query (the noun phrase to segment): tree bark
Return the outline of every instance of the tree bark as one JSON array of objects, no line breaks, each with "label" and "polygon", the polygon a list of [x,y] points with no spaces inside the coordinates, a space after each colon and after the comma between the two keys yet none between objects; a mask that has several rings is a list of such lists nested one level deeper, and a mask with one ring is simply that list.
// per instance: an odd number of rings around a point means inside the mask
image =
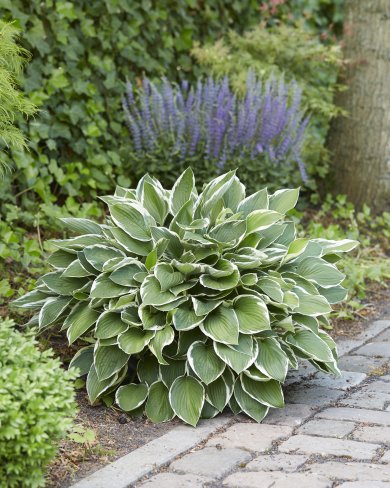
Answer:
[{"label": "tree bark", "polygon": [[336,97],[336,103],[348,111],[348,116],[337,118],[332,125],[329,137],[329,146],[333,156],[335,175],[335,191],[346,194],[358,208],[366,203],[376,212],[390,210],[390,0],[345,0],[344,52],[347,63],[343,81],[349,88]]}]

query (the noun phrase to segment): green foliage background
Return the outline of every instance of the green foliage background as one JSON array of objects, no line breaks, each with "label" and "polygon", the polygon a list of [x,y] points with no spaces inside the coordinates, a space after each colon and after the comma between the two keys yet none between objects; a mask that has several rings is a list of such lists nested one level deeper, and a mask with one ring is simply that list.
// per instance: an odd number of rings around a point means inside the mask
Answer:
[{"label": "green foliage background", "polygon": [[[115,182],[125,186],[130,184],[130,164],[127,157],[128,135],[121,108],[121,101],[127,76],[132,81],[144,73],[151,77],[165,75],[174,80],[183,75],[190,78],[196,74],[189,52],[195,40],[213,41],[231,26],[240,32],[258,20],[258,2],[254,0],[235,2],[220,0],[209,2],[197,0],[144,0],[135,2],[127,0],[68,1],[38,0],[0,0],[0,16],[17,20],[24,32],[23,41],[34,56],[27,70],[24,87],[31,100],[42,109],[39,119],[30,121],[23,129],[31,142],[31,152],[13,152],[13,161],[18,171],[5,183],[8,193],[17,193],[29,187],[47,203],[57,197],[73,196],[89,198],[96,190],[101,192],[111,189]],[[31,190],[24,198],[26,206],[31,201]]]}]

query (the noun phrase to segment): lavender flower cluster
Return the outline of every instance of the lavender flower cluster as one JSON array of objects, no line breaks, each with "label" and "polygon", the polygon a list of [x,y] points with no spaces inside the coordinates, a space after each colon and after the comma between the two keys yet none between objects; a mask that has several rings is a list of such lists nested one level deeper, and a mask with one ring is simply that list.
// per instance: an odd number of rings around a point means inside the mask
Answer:
[{"label": "lavender flower cluster", "polygon": [[141,90],[135,90],[130,82],[127,86],[127,95],[122,101],[135,152],[140,156],[158,152],[163,147],[170,157],[177,157],[180,162],[191,161],[195,156],[215,164],[217,170],[222,171],[226,163],[236,159],[248,158],[253,161],[260,156],[267,156],[271,162],[277,165],[283,162],[288,164],[297,163],[303,180],[307,180],[304,164],[301,158],[301,148],[308,119],[301,110],[301,91],[295,83],[287,85],[283,79],[277,81],[273,77],[263,84],[252,73],[248,74],[245,96],[240,97],[230,88],[228,78],[218,81],[210,77],[205,81],[200,80],[192,88],[185,80],[179,86],[164,79],[157,85],[144,77]]}]

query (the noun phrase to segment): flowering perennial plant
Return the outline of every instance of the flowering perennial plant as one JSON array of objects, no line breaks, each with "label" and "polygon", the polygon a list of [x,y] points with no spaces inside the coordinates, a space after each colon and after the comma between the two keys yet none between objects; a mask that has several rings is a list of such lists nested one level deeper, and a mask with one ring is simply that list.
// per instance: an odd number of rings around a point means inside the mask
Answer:
[{"label": "flowering perennial plant", "polygon": [[294,225],[285,215],[296,203],[299,194],[297,189],[279,190],[271,195],[264,189],[246,197],[244,187],[233,171],[214,178],[198,195],[192,171],[187,169],[170,190],[164,189],[158,180],[146,175],[135,189],[118,188],[115,195],[101,198],[108,206],[110,215],[104,225],[85,219],[65,218],[65,224],[78,235],[69,239],[55,240],[56,251],[48,260],[55,269],[41,278],[36,289],[15,301],[19,307],[38,311],[34,319],[41,331],[56,325],[66,332],[70,344],[84,341],[71,363],[87,376],[86,385],[91,403],[116,392],[116,403],[127,412],[144,412],[154,422],[168,421],[176,415],[193,426],[201,417],[213,417],[228,407],[235,413],[242,411],[258,421],[262,420],[270,408],[282,408],[284,403],[282,388],[289,367],[297,369],[297,358],[307,359],[321,371],[338,374],[336,344],[322,329],[333,304],[345,299],[346,291],[341,285],[344,276],[335,265],[341,253],[352,249],[358,244],[352,240],[333,241],[297,238]]},{"label": "flowering perennial plant", "polygon": [[204,82],[200,80],[192,88],[185,80],[179,86],[165,79],[158,85],[145,78],[140,90],[136,91],[131,83],[127,84],[127,95],[122,101],[132,141],[134,162],[144,159],[159,161],[164,168],[166,161],[175,161],[179,168],[197,160],[204,161],[214,174],[222,171],[226,166],[237,166],[239,161],[268,161],[275,167],[282,165],[297,165],[303,181],[307,180],[306,172],[301,156],[301,148],[308,119],[301,110],[301,91],[295,83],[286,84],[283,79],[276,81],[273,77],[263,84],[252,73],[248,74],[245,97],[238,97],[231,88],[227,76],[222,80],[215,80],[210,77]]}]

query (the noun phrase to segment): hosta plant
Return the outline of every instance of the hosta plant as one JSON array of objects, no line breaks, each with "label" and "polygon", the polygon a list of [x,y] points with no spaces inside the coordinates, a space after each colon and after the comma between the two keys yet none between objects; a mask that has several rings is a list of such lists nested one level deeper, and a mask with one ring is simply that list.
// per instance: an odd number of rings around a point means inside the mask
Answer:
[{"label": "hosta plant", "polygon": [[338,374],[336,344],[320,327],[328,324],[326,316],[331,310],[331,304],[344,300],[346,293],[341,284],[345,276],[335,266],[340,254],[355,247],[356,242],[351,240],[333,241],[297,238],[293,222],[285,214],[296,205],[298,189],[279,190],[270,195],[265,188],[249,196],[233,171],[215,178],[197,194],[193,173],[187,168],[171,190],[165,190],[156,179],[148,175],[142,178],[136,189],[118,188],[114,196],[101,197],[110,210],[105,224],[74,218],[64,219],[64,224],[78,236],[53,242],[57,249],[48,260],[55,270],[40,278],[36,289],[15,301],[19,307],[40,310],[33,319],[42,330],[57,324],[66,333],[70,343],[84,343],[71,362],[86,379],[87,392],[92,403],[115,393],[115,401],[125,412],[136,413],[144,411],[153,422],[168,421],[176,415],[189,424],[196,425],[200,417],[212,417],[228,407],[235,413],[242,411],[258,421],[262,420],[270,408],[283,408],[282,386],[289,368],[297,368],[298,357],[307,359],[321,371]]}]

